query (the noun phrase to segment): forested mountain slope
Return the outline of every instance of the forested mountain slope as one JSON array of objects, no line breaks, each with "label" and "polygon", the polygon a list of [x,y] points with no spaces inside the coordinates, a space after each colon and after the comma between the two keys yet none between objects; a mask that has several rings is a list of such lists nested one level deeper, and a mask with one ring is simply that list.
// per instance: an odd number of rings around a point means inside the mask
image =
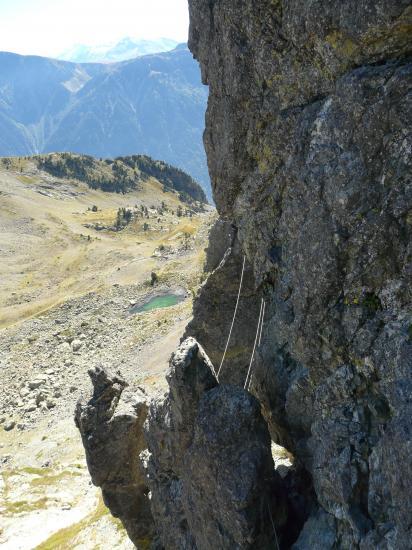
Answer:
[{"label": "forested mountain slope", "polygon": [[114,157],[122,155],[144,154],[163,160],[184,170],[201,183],[210,197],[210,188],[202,139],[207,90],[201,83],[199,69],[185,45],[170,52],[145,56],[124,62],[111,64],[79,64],[33,56],[23,56],[4,52],[0,53],[0,156],[19,156],[57,151],[67,151],[103,157]]}]

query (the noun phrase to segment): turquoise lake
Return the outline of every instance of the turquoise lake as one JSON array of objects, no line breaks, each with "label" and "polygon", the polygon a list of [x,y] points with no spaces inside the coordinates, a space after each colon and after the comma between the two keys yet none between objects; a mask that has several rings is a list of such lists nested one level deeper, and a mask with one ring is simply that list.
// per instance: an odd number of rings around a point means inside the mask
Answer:
[{"label": "turquoise lake", "polygon": [[168,294],[170,295],[157,296],[152,298],[144,304],[137,304],[130,309],[130,313],[133,314],[150,311],[156,309],[165,308],[173,306],[181,302],[185,299],[185,295]]}]

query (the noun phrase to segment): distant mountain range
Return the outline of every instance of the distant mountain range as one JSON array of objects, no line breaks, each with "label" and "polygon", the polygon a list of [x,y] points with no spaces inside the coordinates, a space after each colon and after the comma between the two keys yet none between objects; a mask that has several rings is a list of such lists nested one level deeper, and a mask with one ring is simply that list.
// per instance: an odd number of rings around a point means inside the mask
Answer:
[{"label": "distant mountain range", "polygon": [[110,63],[128,60],[144,55],[164,52],[172,50],[178,46],[178,42],[172,39],[162,38],[155,40],[143,40],[126,37],[116,43],[112,43],[94,46],[90,46],[81,44],[76,45],[57,56],[58,59],[79,63]]},{"label": "distant mountain range", "polygon": [[202,185],[207,195],[211,197],[210,186],[202,137],[207,96],[207,88],[201,84],[199,67],[185,45],[181,45],[172,51],[139,57],[130,61],[111,64],[75,63],[34,56],[24,56],[0,51],[0,156],[20,156],[61,151],[80,153],[101,157],[112,157],[145,154],[183,169]]}]

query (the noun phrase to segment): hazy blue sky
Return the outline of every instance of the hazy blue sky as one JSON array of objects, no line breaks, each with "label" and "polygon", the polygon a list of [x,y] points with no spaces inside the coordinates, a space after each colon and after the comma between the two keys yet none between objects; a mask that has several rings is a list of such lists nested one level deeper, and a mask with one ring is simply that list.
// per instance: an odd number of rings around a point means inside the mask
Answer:
[{"label": "hazy blue sky", "polygon": [[76,43],[95,45],[115,41],[125,36],[148,39],[163,37],[172,38],[178,41],[187,41],[188,15],[187,0],[0,0],[0,51],[11,51],[24,54],[33,54],[49,56],[56,55]]}]

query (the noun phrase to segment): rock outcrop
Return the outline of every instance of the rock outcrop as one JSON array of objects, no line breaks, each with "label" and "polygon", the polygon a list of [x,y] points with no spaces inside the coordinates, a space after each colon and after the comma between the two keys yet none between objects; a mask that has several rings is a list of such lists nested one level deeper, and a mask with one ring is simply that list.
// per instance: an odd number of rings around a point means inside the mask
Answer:
[{"label": "rock outcrop", "polygon": [[[260,0],[189,0],[191,22],[189,46],[201,65],[203,79],[210,89],[205,142],[216,204],[222,219],[213,231],[207,266],[210,275],[200,291],[186,336],[195,336],[218,367],[233,313],[244,254],[246,258],[245,283],[227,362],[219,382],[206,354],[195,340],[188,338],[172,358],[168,394],[150,405],[145,431],[148,452],[143,452],[158,549],[313,549],[408,550],[412,539],[411,460],[412,325],[411,306],[412,255],[411,110],[412,59],[412,10],[409,0]],[[242,387],[256,331],[260,299],[266,303],[264,325],[248,393]],[[270,451],[270,439],[294,455],[294,465],[282,477],[275,471]]]},{"label": "rock outcrop", "polygon": [[172,356],[168,376],[169,391],[161,398],[153,398],[148,409],[145,396],[127,396],[126,384],[120,376],[107,374],[102,368],[89,371],[95,390],[89,403],[79,402],[76,412],[76,424],[80,430],[93,483],[101,488],[105,502],[113,514],[122,520],[130,537],[138,548],[146,548],[150,541],[152,548],[183,549],[235,549],[272,548],[276,537],[282,543],[287,517],[285,490],[287,486],[274,468],[269,431],[261,413],[259,402],[249,393],[234,385],[219,385],[213,366],[200,345],[192,338],[187,338]]},{"label": "rock outcrop", "polygon": [[[173,549],[228,549],[264,548],[274,539],[269,511],[277,507],[273,505],[276,483],[281,484],[274,471],[270,447],[270,437],[257,400],[247,392],[235,386],[218,385],[212,365],[199,344],[192,338],[187,338],[172,357],[168,376],[169,392],[161,401],[155,401],[151,404],[145,431],[149,450],[147,465],[153,515],[158,531],[161,547]],[[279,517],[272,520],[279,524]]]},{"label": "rock outcrop", "polygon": [[147,416],[147,396],[143,393],[139,395],[128,393],[127,384],[120,375],[107,373],[103,368],[96,368],[89,371],[94,390],[90,401],[79,401],[76,408],[75,421],[81,435],[86,454],[87,464],[94,485],[101,487],[104,501],[114,516],[120,518],[125,527],[130,538],[138,547],[153,536],[153,523],[148,495],[148,490],[145,472],[140,466],[140,453],[147,447],[143,435],[143,425]]},{"label": "rock outcrop", "polygon": [[245,264],[241,292],[242,298],[240,302],[224,362],[219,374],[219,380],[224,383],[228,381],[233,384],[244,386],[246,376],[255,336],[253,326],[256,330],[260,304],[260,296],[256,291],[253,270],[241,251],[236,231],[229,222],[218,219],[212,228],[209,237],[210,241],[206,257],[205,270],[208,276],[198,297],[194,303],[193,319],[187,326],[185,336],[192,336],[201,343],[217,370],[219,370],[227,341],[237,299],[244,260]]},{"label": "rock outcrop", "polygon": [[[411,8],[409,0],[365,0],[298,2],[294,0],[232,1],[190,0],[191,29],[189,45],[202,67],[203,78],[210,90],[205,142],[217,211],[234,225],[241,247],[253,269],[256,296],[263,295],[266,302],[266,320],[251,389],[261,403],[273,439],[292,452],[314,486],[313,511],[295,548],[408,548],[412,537],[410,494],[406,480],[411,478],[411,460],[407,458],[412,445],[410,414],[412,381],[411,310],[412,202],[411,169]],[[226,329],[213,315],[213,332]],[[203,310],[202,321],[207,333],[208,312]],[[194,324],[199,323],[196,305]],[[224,276],[219,284],[224,293]]]}]

